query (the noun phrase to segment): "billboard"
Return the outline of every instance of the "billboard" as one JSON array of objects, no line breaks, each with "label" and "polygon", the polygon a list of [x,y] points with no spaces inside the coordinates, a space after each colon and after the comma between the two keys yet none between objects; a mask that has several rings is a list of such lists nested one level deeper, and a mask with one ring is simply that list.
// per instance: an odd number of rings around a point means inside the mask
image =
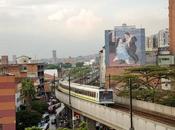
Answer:
[{"label": "billboard", "polygon": [[145,30],[143,29],[137,29],[133,27],[115,27],[115,29],[113,30],[106,30],[105,33],[106,58],[106,62],[107,66],[116,66],[137,65],[141,65],[145,63]]}]

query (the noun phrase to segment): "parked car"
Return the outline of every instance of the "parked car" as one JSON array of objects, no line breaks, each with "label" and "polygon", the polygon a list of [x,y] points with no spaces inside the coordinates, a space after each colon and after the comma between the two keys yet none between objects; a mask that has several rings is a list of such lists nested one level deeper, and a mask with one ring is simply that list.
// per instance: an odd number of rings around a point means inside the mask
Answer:
[{"label": "parked car", "polygon": [[45,124],[40,124],[37,126],[43,130],[48,130],[49,128],[49,123],[43,123]]},{"label": "parked car", "polygon": [[42,120],[47,123],[48,121],[49,123],[50,118],[48,113],[46,113],[42,115]]},{"label": "parked car", "polygon": [[56,124],[56,119],[52,119],[51,122],[51,124]]},{"label": "parked car", "polygon": [[52,105],[48,107],[48,110],[49,114],[56,114],[56,109],[61,106],[61,103],[57,103],[57,104]]}]

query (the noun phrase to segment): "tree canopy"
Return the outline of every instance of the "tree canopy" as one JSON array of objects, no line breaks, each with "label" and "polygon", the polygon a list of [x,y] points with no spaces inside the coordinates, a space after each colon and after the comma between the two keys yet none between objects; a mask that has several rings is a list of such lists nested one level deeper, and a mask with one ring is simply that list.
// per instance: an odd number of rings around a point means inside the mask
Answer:
[{"label": "tree canopy", "polygon": [[42,130],[42,128],[39,128],[34,126],[32,127],[25,128],[25,130]]},{"label": "tree canopy", "polygon": [[48,110],[48,104],[44,101],[39,100],[35,100],[31,102],[31,106],[32,110],[34,110],[42,114],[46,111]]},{"label": "tree canopy", "polygon": [[[129,87],[129,80],[130,78],[132,82],[133,94],[133,98],[146,101],[154,102],[158,103],[165,104],[172,106],[175,104],[174,100],[175,94],[173,91],[163,90],[162,89],[162,79],[168,79],[173,83],[175,80],[175,68],[173,67],[152,66],[142,66],[138,67],[135,67],[126,69],[124,74],[122,75],[111,76],[111,80],[113,80],[119,85],[123,86],[123,89],[120,89],[120,92],[118,92],[119,97],[120,96],[129,96],[128,85]],[[164,101],[169,101],[169,103],[168,103]]]},{"label": "tree canopy", "polygon": [[29,79],[25,79],[23,80],[22,81],[22,90],[21,88],[22,92],[22,96],[24,96],[25,104],[28,105],[29,105],[32,99],[34,99],[35,95],[36,92],[33,84],[31,80]]},{"label": "tree canopy", "polygon": [[133,84],[137,84],[137,86],[146,87],[152,89],[160,88],[161,83],[161,79],[163,78],[167,79],[171,79],[173,80],[175,76],[175,68],[168,67],[154,66],[142,66],[138,67],[135,67],[126,69],[126,70],[124,74],[119,76],[113,76],[112,79],[118,81],[118,83],[122,82],[126,85],[128,84],[128,80],[131,79],[133,82]]},{"label": "tree canopy", "polygon": [[34,111],[29,111],[26,110],[22,111],[18,111],[16,114],[16,118],[17,130],[23,130],[28,127],[37,126],[40,121],[42,117],[43,116],[39,113]]}]

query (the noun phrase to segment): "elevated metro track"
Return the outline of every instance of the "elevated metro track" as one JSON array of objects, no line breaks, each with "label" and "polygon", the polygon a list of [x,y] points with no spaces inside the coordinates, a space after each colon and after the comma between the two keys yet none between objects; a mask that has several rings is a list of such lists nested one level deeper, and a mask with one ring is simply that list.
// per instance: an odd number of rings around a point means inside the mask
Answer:
[{"label": "elevated metro track", "polygon": [[[71,102],[71,108],[83,115],[91,119],[99,122],[114,129],[119,130],[129,130],[130,126],[130,117],[128,109],[126,106],[116,105],[112,108],[104,106],[90,102],[71,96],[71,98],[69,98],[69,95],[63,93],[57,90],[55,92],[56,97],[62,102],[69,106],[70,106],[69,102]],[[175,130],[175,125],[174,119],[164,116],[157,116],[147,112],[146,113],[141,111],[135,110],[134,112],[133,121],[135,130]],[[71,101],[68,100],[70,99]]]},{"label": "elevated metro track", "polygon": [[[161,122],[159,123],[167,124],[167,125],[175,127],[175,118],[174,116],[170,116],[168,115],[162,114],[155,112],[154,112],[144,109],[133,107],[133,112],[134,114],[145,118],[150,119],[154,121]],[[129,113],[129,107],[130,106],[126,105],[116,103],[112,106],[110,107],[112,108],[123,111]]]}]

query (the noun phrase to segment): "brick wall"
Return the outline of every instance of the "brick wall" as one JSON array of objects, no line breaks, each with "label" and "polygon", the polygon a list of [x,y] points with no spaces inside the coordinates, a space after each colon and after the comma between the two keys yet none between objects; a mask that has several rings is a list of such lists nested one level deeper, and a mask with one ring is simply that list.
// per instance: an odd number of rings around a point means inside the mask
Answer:
[{"label": "brick wall", "polygon": [[169,24],[170,38],[170,49],[171,53],[175,55],[175,0],[169,0]]},{"label": "brick wall", "polygon": [[15,101],[15,95],[16,89],[15,76],[0,76],[0,124],[2,124],[2,126],[3,130],[16,130],[16,123],[15,125],[16,120],[16,116]]}]

